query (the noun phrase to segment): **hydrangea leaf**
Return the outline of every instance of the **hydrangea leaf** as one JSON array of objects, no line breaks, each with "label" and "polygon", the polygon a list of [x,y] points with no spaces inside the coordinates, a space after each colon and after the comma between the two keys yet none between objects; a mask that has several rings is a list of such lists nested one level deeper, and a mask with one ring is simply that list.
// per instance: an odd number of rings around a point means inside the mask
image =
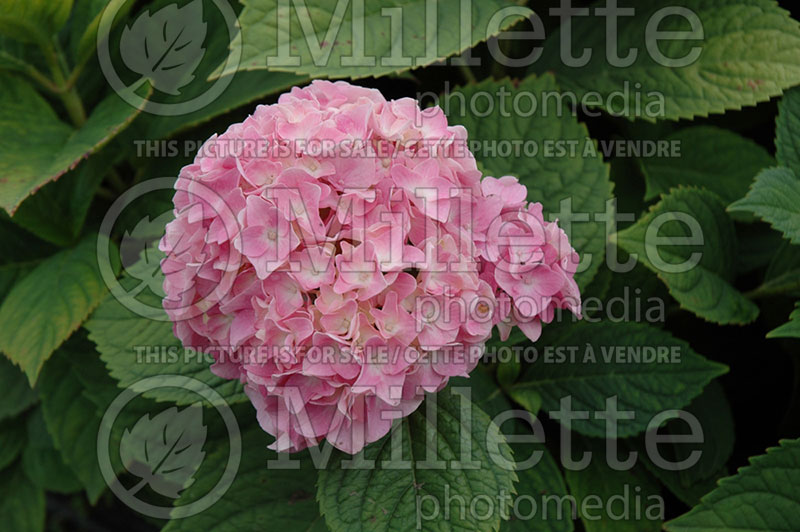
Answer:
[{"label": "hydrangea leaf", "polygon": [[[120,299],[109,293],[85,325],[90,337],[95,344],[112,377],[119,381],[119,386],[126,387],[146,377],[165,374],[181,374],[200,380],[213,388],[229,403],[247,401],[241,383],[236,380],[225,380],[213,374],[210,370],[209,357],[183,349],[179,340],[174,336],[171,323],[164,312],[162,320],[144,318],[126,306],[125,298],[129,297],[153,309],[161,309],[161,297],[148,289],[136,290],[138,283],[145,282],[125,275],[120,281],[123,287],[132,291]],[[193,392],[176,388],[159,388],[144,393],[146,397],[159,401],[168,401],[183,405],[193,404],[198,398]],[[149,268],[157,280],[148,286],[160,286],[163,278],[158,259],[145,263],[141,261],[127,269],[128,273],[138,268]]]},{"label": "hydrangea leaf", "polygon": [[[185,518],[171,520],[162,532],[209,530],[217,532],[233,532],[263,528],[267,522],[270,529],[292,531],[323,532],[327,531],[314,497],[314,487],[317,475],[311,460],[300,460],[300,469],[268,468],[267,460],[277,460],[277,454],[265,450],[271,439],[256,423],[250,423],[241,432],[242,454],[238,472],[233,482],[221,499],[208,509],[196,515]],[[213,488],[228,459],[229,447],[226,442],[222,445],[207,445],[208,452],[196,481],[182,493],[175,503],[176,510],[208,494]],[[206,470],[212,474],[202,474]]]},{"label": "hydrangea leaf", "polygon": [[[618,7],[636,9],[632,16],[619,16],[616,46],[621,60],[634,48],[639,52],[630,66],[613,67],[607,55],[606,19],[596,14],[571,18],[572,55],[578,58],[585,49],[592,50],[588,62],[572,67],[566,65],[561,56],[567,48],[561,45],[561,31],[548,35],[542,58],[532,66],[538,72],[553,70],[565,90],[574,92],[579,101],[590,93],[585,102],[589,105],[602,108],[614,114],[647,120],[691,118],[743,107],[765,101],[800,82],[800,25],[773,0],[655,0],[645,3],[626,0]],[[684,38],[658,41],[644,38],[647,31],[652,36],[654,32],[681,31]],[[679,9],[696,14],[695,29],[702,25],[702,35],[694,31],[688,19],[674,14]],[[656,17],[658,11],[671,8]]]},{"label": "hydrangea leaf", "polygon": [[722,324],[744,324],[753,321],[758,316],[758,307],[732,286],[737,254],[737,243],[733,223],[724,210],[724,206],[719,197],[707,190],[687,188],[677,188],[667,195],[634,225],[611,236],[613,240],[626,251],[637,256],[638,260],[659,277],[682,307],[711,322]]},{"label": "hydrangea leaf", "polygon": [[780,231],[794,244],[800,244],[800,178],[790,169],[781,167],[765,169],[756,178],[748,194],[742,199],[729,206],[728,210],[732,212],[751,212]]},{"label": "hydrangea leaf", "polygon": [[0,73],[0,123],[7,135],[0,149],[0,206],[12,215],[23,200],[45,184],[58,178],[102,146],[123,129],[138,115],[139,110],[132,107],[115,94],[110,95],[100,103],[82,127],[77,130],[60,121],[46,100],[27,82],[14,76]]},{"label": "hydrangea leaf", "polygon": [[4,323],[0,335],[0,349],[16,364],[21,367],[31,384],[35,383],[44,362],[80,325],[103,298],[106,288],[102,280],[96,258],[97,235],[89,234],[73,248],[62,251],[46,259],[14,286],[0,307],[0,322]]},{"label": "hydrangea leaf", "polygon": [[779,111],[776,123],[776,157],[779,164],[792,170],[796,174],[800,174],[800,88],[794,88],[785,93],[779,105]]},{"label": "hydrangea leaf", "polygon": [[[558,359],[554,354],[549,363],[543,358],[531,365],[510,391],[512,395],[528,390],[536,391],[542,398],[542,411],[549,414],[560,409],[561,399],[571,397],[571,408],[576,411],[600,412],[606,410],[606,399],[616,396],[619,411],[633,411],[636,418],[629,420],[617,416],[619,437],[629,437],[644,431],[654,415],[665,410],[682,408],[698,395],[711,380],[727,371],[726,366],[708,360],[695,353],[688,344],[659,329],[643,324],[628,322],[582,322],[568,327],[546,328],[540,341],[541,345],[552,345],[561,349]],[[585,435],[595,437],[605,437],[606,424],[604,419],[573,420],[572,429]]]},{"label": "hydrangea leaf", "polygon": [[25,377],[19,369],[10,362],[7,358],[0,356],[0,390],[3,390],[3,400],[0,404],[0,421],[15,416],[36,402],[37,398],[36,394],[29,385]]},{"label": "hydrangea leaf", "polygon": [[59,451],[55,448],[45,423],[41,408],[37,408],[27,418],[28,443],[22,453],[22,463],[25,473],[32,482],[39,487],[46,490],[61,493],[73,493],[82,490],[82,484],[69,467],[65,464]]},{"label": "hydrangea leaf", "polygon": [[27,478],[19,464],[15,464],[4,470],[0,476],[0,519],[5,529],[17,532],[43,532],[45,528],[45,491],[36,486]]},{"label": "hydrangea leaf", "polygon": [[774,165],[775,161],[764,148],[752,141],[730,131],[710,126],[697,126],[680,130],[662,139],[680,146],[680,157],[644,157],[640,159],[647,186],[645,199],[651,200],[681,185],[690,185],[705,188],[714,192],[728,204],[745,196],[753,179],[763,168]]},{"label": "hydrangea leaf", "polygon": [[53,34],[57,34],[68,18],[73,4],[73,0],[66,0],[55,2],[47,0],[5,0],[0,15],[0,32],[21,42],[27,42],[48,43]]},{"label": "hydrangea leaf", "polygon": [[[619,471],[611,468],[606,461],[606,450],[605,441],[598,439],[578,438],[575,452],[578,457],[583,452],[592,452],[592,457],[586,469],[579,471],[566,470],[566,480],[571,492],[575,498],[580,517],[586,532],[656,532],[661,530],[664,507],[658,484],[650,477],[641,465],[635,465],[631,470]],[[638,511],[631,507],[630,502],[627,498],[636,497],[639,502]],[[618,516],[624,516],[621,520]]]},{"label": "hydrangea leaf", "polygon": [[737,475],[722,479],[715,490],[703,497],[700,504],[685,514],[667,523],[664,528],[669,532],[733,531],[768,532],[792,531],[800,529],[800,492],[796,489],[800,482],[800,440],[782,440],[779,447],[769,448],[766,454],[750,458],[750,465],[740,468]]},{"label": "hydrangea leaf", "polygon": [[[158,93],[152,100],[167,105],[176,105],[189,102],[211,91],[217,91],[214,87],[218,84],[225,89],[199,109],[173,116],[161,114],[147,114],[142,116],[135,126],[137,138],[162,139],[191,128],[252,101],[259,100],[294,86],[302,85],[308,82],[308,77],[285,72],[263,71],[242,71],[226,76],[226,79],[208,79],[213,70],[227,58],[230,41],[226,28],[226,20],[220,10],[207,0],[203,5],[203,20],[210,28],[215,27],[222,31],[209,31],[203,43],[202,57],[192,74],[193,78],[180,88],[179,94]],[[147,11],[154,13],[175,4],[169,0],[161,0],[147,6]],[[236,11],[241,6],[237,5],[232,6]]]},{"label": "hydrangea leaf", "polygon": [[800,338],[800,302],[796,303],[796,309],[791,314],[789,318],[790,321],[767,333],[767,338]]},{"label": "hydrangea leaf", "polygon": [[26,442],[26,426],[24,416],[19,416],[15,418],[5,420],[0,423],[0,470],[4,469],[10,464],[15,461],[25,446]]},{"label": "hydrangea leaf", "polygon": [[[530,10],[507,0],[487,0],[469,3],[471,24],[464,20],[454,27],[452,17],[462,16],[461,0],[444,0],[434,4],[419,0],[394,0],[387,2],[345,2],[338,0],[308,0],[298,9],[298,3],[283,4],[290,7],[288,13],[276,2],[269,0],[246,0],[239,21],[243,29],[231,44],[232,51],[241,47],[239,70],[265,69],[328,78],[379,76],[425,66],[462,51],[497,34],[531,14]],[[436,8],[435,27],[430,27],[428,5]],[[229,74],[232,68],[219,67],[213,76]],[[359,54],[374,58],[374,64],[363,64]],[[493,17],[501,8],[514,8],[504,16]],[[298,60],[284,59],[287,51]],[[288,18],[290,26],[282,28],[282,21]],[[458,29],[462,27],[470,30],[462,36]],[[391,17],[386,9],[393,9]],[[280,65],[277,59],[283,53]]]},{"label": "hydrangea leaf", "polygon": [[[642,441],[636,441],[635,447],[644,466],[674,494],[690,507],[696,505],[702,496],[711,491],[720,477],[727,476],[728,472],[726,464],[733,451],[734,437],[733,415],[722,388],[717,381],[712,381],[701,394],[683,409],[693,415],[698,421],[703,432],[703,442],[698,444],[684,443],[673,445],[663,444],[658,447],[661,457],[674,463],[687,459],[693,451],[701,451],[700,458],[692,467],[678,471],[672,471],[659,467],[650,460],[650,456]],[[658,434],[685,434],[687,430],[686,422],[681,420],[669,420],[666,425],[658,430]]]},{"label": "hydrangea leaf", "polygon": [[[492,176],[514,175],[529,189],[528,200],[542,203],[546,219],[557,217],[560,225],[567,233],[573,246],[579,253],[586,268],[575,276],[580,287],[585,288],[601,266],[606,244],[605,224],[598,221],[581,221],[580,213],[604,213],[612,190],[608,165],[604,163],[585,127],[569,114],[561,115],[554,110],[545,115],[529,106],[529,98],[518,96],[527,94],[541,102],[545,95],[557,92],[556,80],[548,74],[541,77],[529,76],[516,86],[508,79],[500,81],[488,80],[456,89],[442,105],[451,123],[464,125],[468,131],[470,143],[478,143],[479,149],[473,149],[475,157]],[[535,155],[520,148],[520,153],[509,156],[498,151],[501,145],[537,147]],[[518,101],[521,112],[512,112],[513,101]],[[566,150],[562,153],[557,150],[555,142]],[[554,152],[547,153],[548,144]],[[575,213],[574,221],[569,213]]]},{"label": "hydrangea leaf", "polygon": [[[460,395],[447,388],[436,396],[436,422],[428,418],[425,412],[430,405],[424,404],[413,414],[395,425],[389,435],[366,447],[363,456],[367,460],[375,460],[375,468],[344,468],[342,462],[354,458],[344,453],[335,451],[327,468],[319,473],[317,497],[329,528],[334,532],[356,532],[368,530],[405,530],[418,524],[421,530],[465,529],[477,531],[497,531],[506,510],[499,508],[498,496],[504,493],[510,496],[514,491],[515,473],[497,466],[495,452],[509,463],[513,461],[510,448],[502,435],[487,415]],[[480,504],[477,511],[460,514],[457,497],[473,502],[480,494],[494,500],[491,514],[485,503]],[[385,467],[392,457],[392,437],[398,438],[406,468],[396,461],[392,463],[395,467]],[[478,468],[456,468],[452,461],[467,459],[480,463]],[[427,468],[419,466],[426,458],[446,463],[444,468]],[[457,500],[450,499],[449,522],[445,520],[446,493]],[[469,456],[461,457],[465,438],[470,443]],[[463,415],[469,416],[470,425],[464,425]],[[430,520],[421,519],[422,514],[432,516]]]}]

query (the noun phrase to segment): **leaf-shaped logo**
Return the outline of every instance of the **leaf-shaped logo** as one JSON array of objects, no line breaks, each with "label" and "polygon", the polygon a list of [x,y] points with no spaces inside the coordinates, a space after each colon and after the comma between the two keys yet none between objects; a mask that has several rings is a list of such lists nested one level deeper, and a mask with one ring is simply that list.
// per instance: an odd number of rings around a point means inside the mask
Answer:
[{"label": "leaf-shaped logo", "polygon": [[181,491],[195,482],[193,476],[201,465],[206,453],[202,450],[207,434],[207,428],[203,423],[201,403],[196,403],[180,411],[175,407],[164,410],[151,419],[149,413],[142,416],[131,430],[125,429],[120,442],[120,457],[127,470],[142,480],[129,491],[132,495],[147,484],[157,493],[177,500]]},{"label": "leaf-shaped logo", "polygon": [[146,285],[140,288],[148,287],[155,293],[160,295],[162,279],[160,265],[160,259],[163,255],[157,251],[155,243],[163,236],[165,224],[174,218],[172,211],[167,211],[151,220],[149,215],[141,219],[131,231],[126,230],[122,237],[119,248],[122,265],[126,273],[130,276],[141,281]]},{"label": "leaf-shaped logo", "polygon": [[179,89],[194,80],[194,72],[202,59],[205,52],[203,45],[206,35],[207,25],[203,20],[202,0],[195,0],[180,8],[175,3],[165,7],[151,14],[149,10],[139,16],[133,24],[124,28],[120,44],[121,57],[127,67],[151,81],[154,87],[160,91],[175,95],[181,94]]}]

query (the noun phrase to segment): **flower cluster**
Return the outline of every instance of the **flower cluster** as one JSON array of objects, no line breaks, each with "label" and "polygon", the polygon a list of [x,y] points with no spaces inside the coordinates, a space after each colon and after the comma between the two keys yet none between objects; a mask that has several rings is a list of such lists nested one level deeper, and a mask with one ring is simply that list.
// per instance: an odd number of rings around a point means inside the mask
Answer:
[{"label": "flower cluster", "polygon": [[[557,225],[543,220],[541,205],[526,202],[527,189],[513,177],[483,178],[471,154],[448,149],[467,142],[464,127],[450,126],[439,108],[422,111],[413,99],[386,101],[378,91],[338,82],[317,81],[282,95],[276,105],[259,106],[251,116],[205,144],[229,149],[206,149],[179,174],[174,200],[176,217],[162,238],[165,308],[174,323],[175,334],[186,345],[217,348],[215,354],[260,347],[247,357],[219,356],[211,369],[221,377],[242,380],[264,430],[275,436],[274,449],[293,452],[325,440],[351,454],[388,433],[394,418],[406,416],[419,406],[425,392],[440,391],[452,376],[466,376],[474,368],[495,325],[505,337],[516,324],[534,341],[557,307],[580,313],[579,293],[573,278],[578,257]],[[253,145],[283,147],[268,151],[246,149]]]}]

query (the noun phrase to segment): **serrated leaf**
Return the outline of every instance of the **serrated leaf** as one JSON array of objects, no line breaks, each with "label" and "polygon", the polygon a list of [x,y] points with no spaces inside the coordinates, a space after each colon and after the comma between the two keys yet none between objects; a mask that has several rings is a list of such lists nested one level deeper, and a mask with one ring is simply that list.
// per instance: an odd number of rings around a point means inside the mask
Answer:
[{"label": "serrated leaf", "polygon": [[[586,532],[655,532],[660,530],[664,511],[664,503],[658,486],[640,465],[634,465],[631,470],[618,471],[610,467],[606,461],[606,441],[597,439],[578,438],[576,447],[581,450],[572,451],[580,455],[584,451],[592,452],[592,456],[587,468],[580,471],[566,470],[567,483],[577,502],[578,512]],[[635,507],[631,501],[634,497],[638,502]],[[589,502],[590,498],[598,502]]]},{"label": "serrated leaf", "polygon": [[[665,410],[682,408],[698,395],[711,380],[727,371],[725,366],[708,360],[695,353],[688,344],[659,329],[642,324],[630,322],[581,322],[570,326],[545,331],[539,343],[562,348],[546,358],[543,353],[510,390],[512,396],[531,389],[542,397],[542,411],[548,413],[559,410],[562,398],[570,397],[572,410],[594,413],[606,410],[606,399],[617,396],[617,411],[634,411],[634,419],[628,420],[621,415],[617,416],[619,438],[628,437],[643,432],[654,415]],[[572,421],[572,429],[590,437],[606,437],[606,422],[591,415],[589,419]],[[567,354],[570,347],[575,354]]]},{"label": "serrated leaf", "polygon": [[[454,29],[453,20],[461,11],[461,0],[443,0],[434,4],[437,14],[435,26],[426,28],[428,17],[426,2],[397,0],[361,3],[361,13],[354,7],[357,3],[334,0],[308,0],[298,9],[299,3],[293,3],[288,14],[272,0],[247,0],[239,19],[242,30],[231,44],[231,49],[242,48],[238,70],[265,69],[329,78],[380,76],[425,66],[462,51],[489,38],[531,14],[529,9],[520,7],[498,22],[503,25],[490,33],[486,31],[492,16],[502,8],[515,5],[508,0],[486,0],[467,4],[471,9],[471,25],[465,19]],[[286,66],[275,63],[282,46],[286,46],[292,56],[299,58],[298,65]],[[376,58],[373,65],[348,65],[345,59],[355,53]],[[392,25],[392,18],[382,10],[400,8],[401,18],[399,31]],[[229,64],[224,70],[222,65],[214,72],[214,77],[233,73]],[[398,63],[398,54],[411,60]],[[465,36],[457,30],[465,27]],[[363,48],[357,48],[361,41]]]},{"label": "serrated leaf", "polygon": [[[593,54],[586,65],[573,67],[566,66],[560,55],[566,48],[560,45],[561,31],[548,35],[541,59],[532,66],[538,72],[554,70],[563,89],[575,92],[579,100],[589,93],[596,94],[585,103],[630,118],[643,118],[647,120],[691,118],[743,107],[765,101],[800,82],[800,27],[788,12],[769,0],[654,0],[644,3],[629,0],[619,3],[618,8],[635,8],[633,16],[619,16],[615,43],[620,57],[624,57],[634,47],[639,53],[630,67],[614,67],[607,57],[606,46],[612,42],[607,39],[605,18],[596,14],[571,18],[573,56],[580,56],[584,49],[590,49]],[[675,15],[676,7],[696,14],[703,31],[701,40],[685,17]],[[648,43],[659,50],[669,60],[692,59],[693,49],[699,49],[699,56],[687,65],[662,60],[648,49]],[[681,31],[684,38],[664,39],[658,42],[653,39],[655,31]],[[654,13],[665,8],[673,8],[663,19],[654,18]],[[650,22],[659,26],[647,29]],[[594,6],[605,6],[605,1]]]},{"label": "serrated leaf", "polygon": [[732,212],[751,212],[783,233],[785,237],[795,244],[800,244],[800,179],[791,169],[780,167],[766,169],[756,176],[755,181],[747,195],[742,199],[729,206],[728,210]]},{"label": "serrated leaf", "polygon": [[737,244],[733,223],[725,212],[723,202],[709,190],[678,188],[667,195],[634,225],[612,236],[612,240],[629,253],[637,255],[639,261],[656,274],[667,286],[671,295],[686,309],[711,322],[722,324],[744,324],[753,321],[758,316],[758,307],[732,286],[737,253]]},{"label": "serrated leaf", "polygon": [[141,479],[139,487],[146,485],[161,495],[175,499],[179,497],[181,491],[195,482],[193,476],[202,463],[205,456],[203,449],[207,434],[207,429],[203,422],[203,408],[198,403],[179,411],[176,407],[166,409],[151,418],[149,414],[143,415],[131,429],[125,429],[121,439],[120,452],[122,461],[130,472]]},{"label": "serrated leaf", "polygon": [[31,388],[23,373],[6,358],[0,355],[0,390],[3,390],[3,401],[0,402],[0,421],[12,417],[22,412],[35,403],[37,399],[36,393]]},{"label": "serrated leaf", "polygon": [[12,75],[0,73],[0,125],[6,133],[0,147],[0,206],[12,215],[23,200],[45,184],[58,178],[97,150],[128,125],[138,115],[139,110],[132,107],[115,94],[110,95],[100,103],[80,129],[75,129],[60,121],[46,100],[42,98],[32,86],[25,81]]},{"label": "serrated leaf", "polygon": [[121,57],[127,67],[150,81],[157,90],[174,95],[180,94],[180,89],[194,79],[194,72],[201,61],[205,52],[203,45],[208,25],[203,20],[203,0],[194,0],[180,7],[176,4],[170,4],[156,11],[148,10],[138,16],[131,25],[126,25],[121,35],[120,48]]},{"label": "serrated leaf", "polygon": [[28,442],[22,454],[22,465],[26,475],[35,485],[44,490],[62,493],[73,493],[82,490],[82,484],[63,460],[59,451],[55,448],[46,426],[41,408],[37,408],[29,415],[27,421]]},{"label": "serrated leaf", "polygon": [[[148,289],[136,290],[143,283],[149,287],[160,287],[163,279],[158,259],[162,255],[155,255],[156,258],[142,260],[126,270],[137,278],[126,276],[119,281],[130,292],[119,299],[112,294],[107,296],[85,324],[89,337],[96,345],[102,359],[114,379],[118,380],[121,387],[126,387],[146,377],[167,374],[180,374],[200,380],[213,388],[230,404],[247,401],[241,383],[235,380],[224,380],[210,372],[208,357],[189,350],[184,350],[180,342],[173,334],[172,325],[161,308],[161,297]],[[160,401],[170,401],[184,406],[196,402],[196,393],[176,388],[158,388],[147,392],[143,396]],[[158,312],[163,319],[155,320],[142,317],[125,305],[127,297]]]},{"label": "serrated leaf", "polygon": [[767,454],[750,458],[750,465],[740,468],[737,475],[720,480],[717,488],[702,499],[700,504],[687,513],[665,524],[667,532],[704,532],[712,530],[720,532],[735,531],[762,532],[788,532],[800,529],[800,492],[796,489],[800,482],[800,440],[782,440],[779,447],[767,449]]},{"label": "serrated leaf", "polygon": [[0,16],[0,33],[4,34],[21,42],[26,42],[48,43],[52,35],[57,33],[67,20],[74,0],[65,0],[54,2],[47,0],[4,0]]},{"label": "serrated leaf", "polygon": [[680,185],[689,185],[705,188],[715,193],[728,204],[745,196],[753,179],[763,168],[774,165],[774,160],[764,148],[752,141],[730,131],[710,126],[696,126],[681,130],[666,137],[662,140],[680,145],[680,157],[646,157],[640,159],[646,182],[647,188],[645,199],[650,200]]},{"label": "serrated leaf", "polygon": [[80,325],[100,302],[107,290],[101,278],[96,256],[97,235],[88,235],[75,247],[58,253],[45,260],[12,289],[0,307],[0,322],[4,323],[0,335],[0,349],[16,364],[22,368],[31,384],[35,383],[44,362]]},{"label": "serrated leaf", "polygon": [[26,428],[24,416],[20,416],[15,418],[5,420],[0,423],[0,469],[3,469],[16,460],[26,443]]},{"label": "serrated leaf", "polygon": [[[357,532],[367,530],[406,530],[417,523],[420,530],[441,530],[466,529],[478,531],[496,531],[506,510],[498,508],[497,497],[504,493],[512,495],[516,474],[498,466],[490,455],[492,446],[497,445],[500,454],[506,461],[512,461],[511,450],[502,435],[486,414],[468,402],[465,415],[469,416],[471,433],[466,433],[462,416],[462,396],[446,388],[436,396],[436,424],[425,415],[425,403],[412,415],[395,424],[390,434],[365,448],[364,459],[375,460],[375,468],[344,469],[341,461],[353,458],[343,452],[334,452],[327,468],[319,473],[317,497],[328,527],[334,532]],[[445,500],[445,492],[471,502],[480,494],[495,500],[491,513],[487,514],[486,503],[479,507],[483,519],[478,519],[475,512],[459,513],[457,498]],[[407,467],[383,467],[391,458],[392,436],[399,439]],[[460,459],[463,438],[471,442],[468,460],[480,462],[478,468],[455,468],[452,462]],[[431,469],[417,465],[427,458],[447,462],[446,468]],[[433,437],[429,432],[436,435],[431,444],[431,454],[426,454],[426,441]],[[431,507],[433,499],[438,501],[439,512],[433,516]],[[419,511],[432,516],[432,520],[420,519]],[[449,523],[445,518],[445,504],[449,505]]]},{"label": "serrated leaf", "polygon": [[800,88],[794,88],[785,93],[779,105],[779,111],[776,123],[776,157],[779,164],[792,170],[796,174],[800,174]]},{"label": "serrated leaf", "polygon": [[[233,482],[222,498],[212,506],[199,514],[169,521],[162,532],[209,530],[217,532],[236,532],[261,528],[268,524],[269,529],[291,531],[328,532],[313,496],[316,472],[310,459],[301,460],[299,469],[269,468],[267,460],[277,460],[277,454],[266,449],[271,438],[256,423],[245,423],[241,435],[242,454],[238,472]],[[181,507],[197,500],[210,492],[218,480],[218,473],[226,467],[229,451],[228,445],[210,444],[208,453],[195,483],[186,489],[175,503],[174,515],[179,515]]]},{"label": "serrated leaf", "polygon": [[94,196],[111,165],[112,152],[104,151],[93,156],[74,170],[68,172],[58,180],[45,185],[34,194],[23,201],[17,209],[12,219],[16,223],[43,239],[60,246],[71,246],[79,236]]},{"label": "serrated leaf", "polygon": [[[475,156],[489,174],[498,177],[505,175],[514,175],[529,189],[528,200],[543,203],[545,216],[552,218],[557,214],[560,226],[567,231],[573,246],[585,260],[589,260],[587,268],[575,276],[581,288],[585,288],[599,269],[605,250],[605,224],[597,221],[582,222],[580,215],[571,220],[571,213],[604,213],[612,188],[609,178],[609,169],[589,137],[587,129],[568,113],[561,115],[552,109],[545,117],[540,108],[532,113],[521,103],[524,113],[512,113],[509,102],[515,101],[519,94],[529,94],[541,102],[545,95],[557,91],[555,80],[550,74],[539,77],[528,76],[516,86],[508,79],[498,81],[488,80],[456,89],[442,104],[450,123],[465,125],[471,142],[479,142],[484,149],[475,151]],[[519,156],[500,156],[496,150],[502,142],[525,144],[539,148],[534,157],[521,150]],[[567,149],[561,156],[547,155],[546,144],[560,142]],[[568,213],[561,205],[562,201],[571,202],[571,209]],[[487,109],[487,94],[491,102],[491,109]],[[489,153],[490,145],[494,145],[495,151]]]},{"label": "serrated leaf", "polygon": [[[706,388],[701,395],[694,399],[684,410],[693,415],[701,427],[703,436],[701,443],[664,443],[658,446],[658,452],[661,458],[673,463],[677,463],[690,458],[692,452],[701,451],[700,458],[692,467],[678,471],[668,470],[658,466],[650,460],[649,452],[643,442],[637,441],[633,446],[637,451],[642,464],[672,492],[685,503],[690,506],[696,505],[702,496],[711,491],[719,478],[728,474],[726,464],[733,451],[734,437],[733,417],[722,387],[714,380]],[[664,428],[654,430],[659,434],[681,435],[688,433],[687,422],[679,420],[669,420]]]},{"label": "serrated leaf", "polygon": [[796,309],[791,314],[788,322],[769,332],[766,336],[768,338],[800,338],[800,302],[796,303]]},{"label": "serrated leaf", "polygon": [[43,532],[45,525],[45,495],[43,490],[37,487],[26,477],[19,464],[15,464],[0,472],[0,519],[5,529],[17,532]]}]

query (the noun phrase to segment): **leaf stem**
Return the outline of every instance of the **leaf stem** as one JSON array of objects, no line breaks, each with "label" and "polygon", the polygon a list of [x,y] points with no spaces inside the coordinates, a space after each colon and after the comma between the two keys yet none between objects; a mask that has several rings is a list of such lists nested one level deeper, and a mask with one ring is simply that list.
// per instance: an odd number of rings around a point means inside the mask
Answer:
[{"label": "leaf stem", "polygon": [[788,294],[796,291],[800,291],[800,279],[793,275],[788,281],[781,282],[781,278],[767,282],[756,288],[748,292],[744,293],[745,297],[752,300],[774,296]]},{"label": "leaf stem", "polygon": [[54,40],[41,48],[52,74],[54,84],[60,89],[56,93],[61,100],[73,124],[77,127],[81,127],[86,121],[87,116],[82,102],[74,85],[68,85],[65,73],[65,61],[61,52],[60,47],[57,42]]},{"label": "leaf stem", "polygon": [[465,64],[461,64],[459,67],[463,77],[466,83],[477,83],[477,79],[469,66]]}]

